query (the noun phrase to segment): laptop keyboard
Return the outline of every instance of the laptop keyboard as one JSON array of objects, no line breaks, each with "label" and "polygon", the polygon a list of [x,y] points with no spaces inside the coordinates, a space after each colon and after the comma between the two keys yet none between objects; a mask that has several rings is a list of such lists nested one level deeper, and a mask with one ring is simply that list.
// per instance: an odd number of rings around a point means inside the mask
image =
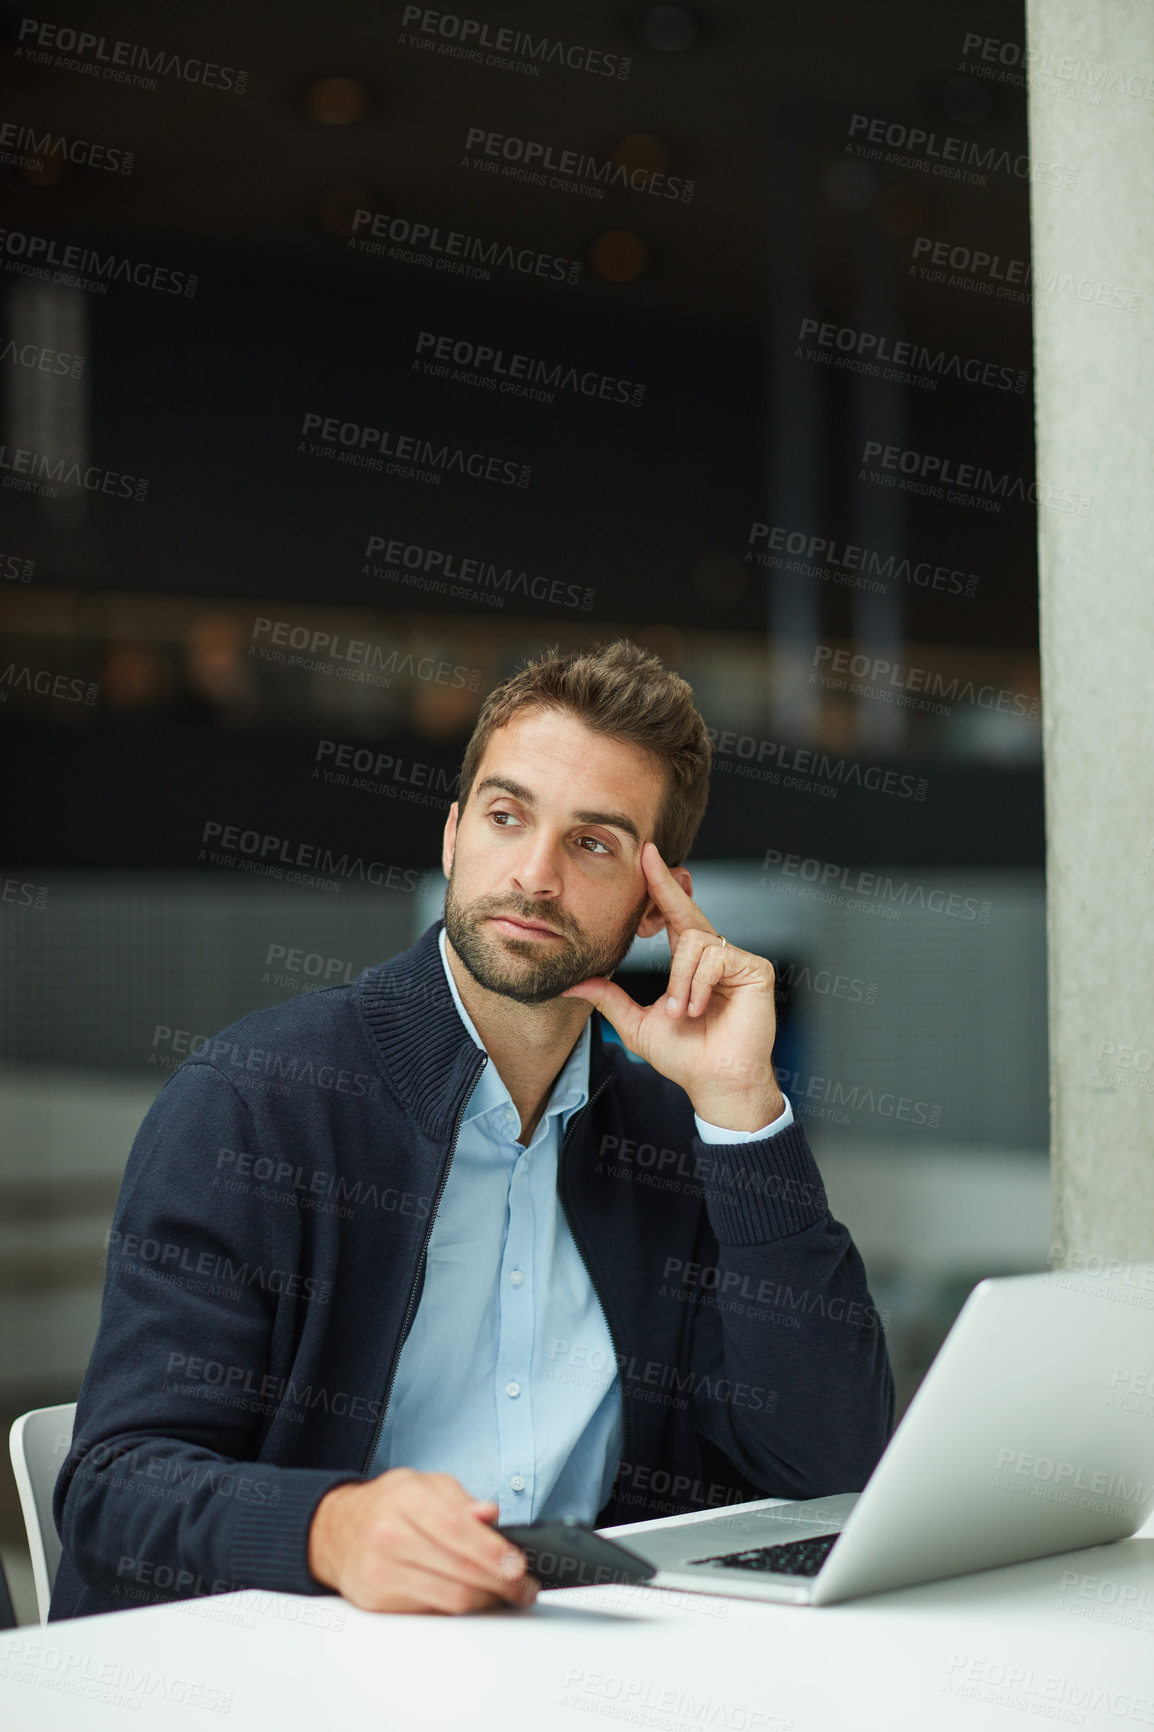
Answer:
[{"label": "laptop keyboard", "polygon": [[711,1565],[720,1568],[731,1568],[807,1577],[814,1576],[819,1572],[840,1534],[834,1533],[814,1538],[689,1560],[693,1564]]}]

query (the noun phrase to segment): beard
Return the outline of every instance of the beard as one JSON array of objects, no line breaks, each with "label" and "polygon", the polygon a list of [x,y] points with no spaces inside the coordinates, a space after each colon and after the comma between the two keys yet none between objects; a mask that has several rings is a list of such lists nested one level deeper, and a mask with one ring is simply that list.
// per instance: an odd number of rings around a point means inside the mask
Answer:
[{"label": "beard", "polygon": [[[591,939],[552,905],[545,917],[538,906],[520,907],[505,898],[483,897],[466,909],[456,897],[451,870],[445,896],[444,921],[447,939],[475,981],[486,989],[524,1004],[542,1004],[590,976],[611,976],[627,955],[650,898],[647,890],[614,931]],[[559,939],[513,939],[487,923],[496,914],[548,926]]]}]

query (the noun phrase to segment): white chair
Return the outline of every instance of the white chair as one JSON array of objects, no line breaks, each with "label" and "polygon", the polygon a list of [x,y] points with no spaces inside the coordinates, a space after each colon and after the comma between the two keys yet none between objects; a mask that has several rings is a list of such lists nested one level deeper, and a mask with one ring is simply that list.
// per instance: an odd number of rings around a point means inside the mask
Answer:
[{"label": "white chair", "polygon": [[40,1622],[46,1624],[52,1592],[62,1550],[52,1515],[52,1499],[56,1480],[70,1448],[76,1409],[75,1402],[28,1411],[12,1424],[10,1435],[10,1453],[27,1534]]}]

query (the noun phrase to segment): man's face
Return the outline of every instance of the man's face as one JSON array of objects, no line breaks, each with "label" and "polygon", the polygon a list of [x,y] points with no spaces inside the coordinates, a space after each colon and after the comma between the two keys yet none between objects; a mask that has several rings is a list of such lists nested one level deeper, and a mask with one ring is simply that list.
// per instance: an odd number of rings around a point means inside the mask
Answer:
[{"label": "man's face", "polygon": [[[640,861],[641,844],[650,839],[663,784],[661,767],[638,748],[594,733],[571,714],[527,708],[491,736],[461,818],[454,802],[445,830],[443,864],[449,878],[444,915],[447,939],[480,986],[525,1004],[540,1004],[592,975],[610,976],[625,957],[635,935],[650,936],[664,928],[664,918],[651,899]],[[688,888],[689,872],[677,869],[678,881]]]}]

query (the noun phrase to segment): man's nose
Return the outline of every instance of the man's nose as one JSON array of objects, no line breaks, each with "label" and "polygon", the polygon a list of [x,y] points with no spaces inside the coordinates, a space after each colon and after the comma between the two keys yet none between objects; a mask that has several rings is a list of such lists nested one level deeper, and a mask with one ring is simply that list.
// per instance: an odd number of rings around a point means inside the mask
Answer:
[{"label": "man's nose", "polygon": [[527,896],[538,898],[547,895],[557,895],[561,889],[560,842],[539,832],[530,840],[526,840],[524,851],[515,862],[513,874],[514,883]]}]

